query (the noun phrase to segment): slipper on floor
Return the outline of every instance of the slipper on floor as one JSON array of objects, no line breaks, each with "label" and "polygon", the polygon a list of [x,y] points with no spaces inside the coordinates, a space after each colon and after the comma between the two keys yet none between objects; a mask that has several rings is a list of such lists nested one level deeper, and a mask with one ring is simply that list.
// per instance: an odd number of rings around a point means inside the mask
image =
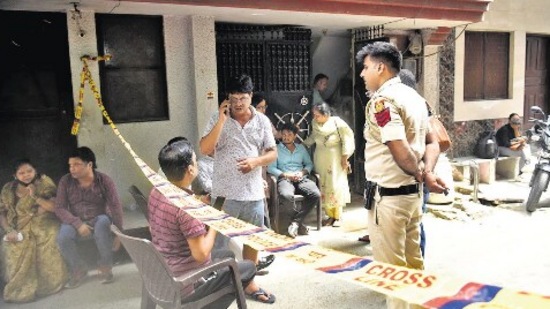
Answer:
[{"label": "slipper on floor", "polygon": [[359,238],[358,237],[358,241],[364,242],[366,243],[370,243],[371,241],[370,242],[370,237],[369,235],[365,235],[363,236]]},{"label": "slipper on floor", "polygon": [[[275,295],[271,294],[269,294],[264,290],[261,288],[259,288],[256,292],[250,293],[246,293],[246,295],[259,302],[265,303],[272,304],[275,302]],[[261,296],[264,296],[268,299],[264,300],[262,299]]]},{"label": "slipper on floor", "polygon": [[275,260],[275,256],[272,254],[269,255],[259,259],[257,266],[256,265],[257,271],[258,271],[262,270],[266,268],[271,265],[274,261]]},{"label": "slipper on floor", "polygon": [[269,270],[268,270],[262,269],[264,270],[260,270],[256,272],[256,276],[263,276],[269,274]]},{"label": "slipper on floor", "polygon": [[333,225],[336,220],[334,218],[330,217],[327,218],[322,220],[322,226],[333,226]]}]

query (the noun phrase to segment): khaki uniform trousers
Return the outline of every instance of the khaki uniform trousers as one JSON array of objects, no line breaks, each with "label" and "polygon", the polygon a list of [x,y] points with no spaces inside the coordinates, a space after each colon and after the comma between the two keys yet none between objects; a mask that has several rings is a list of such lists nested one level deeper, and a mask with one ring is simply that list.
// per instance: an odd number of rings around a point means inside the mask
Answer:
[{"label": "khaki uniform trousers", "polygon": [[[414,269],[424,269],[424,266],[420,248],[420,230],[419,226],[422,216],[422,196],[419,194],[415,194],[392,196],[385,196],[381,197],[377,192],[375,198],[375,207],[369,210],[368,229],[372,245],[374,261],[382,262]],[[423,308],[415,305],[410,305],[406,302],[396,298],[387,297],[387,307],[391,309],[412,308]]]}]

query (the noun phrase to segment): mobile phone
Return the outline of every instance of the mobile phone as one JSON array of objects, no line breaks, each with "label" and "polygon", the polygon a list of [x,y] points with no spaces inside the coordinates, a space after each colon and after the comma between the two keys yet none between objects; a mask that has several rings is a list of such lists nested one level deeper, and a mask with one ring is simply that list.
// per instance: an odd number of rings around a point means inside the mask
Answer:
[{"label": "mobile phone", "polygon": [[[229,115],[229,104],[224,112],[226,114],[224,115]],[[226,99],[229,103],[230,101],[229,95],[227,95]]]},{"label": "mobile phone", "polygon": [[222,208],[225,201],[225,197],[217,197],[213,205],[214,208],[221,211]]}]

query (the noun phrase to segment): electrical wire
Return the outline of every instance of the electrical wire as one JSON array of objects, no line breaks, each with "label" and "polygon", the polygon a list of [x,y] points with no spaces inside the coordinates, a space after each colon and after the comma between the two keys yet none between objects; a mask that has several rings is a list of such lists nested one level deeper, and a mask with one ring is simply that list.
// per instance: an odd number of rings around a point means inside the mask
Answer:
[{"label": "electrical wire", "polygon": [[118,0],[117,4],[115,4],[115,6],[107,13],[109,14],[113,12],[113,11],[121,5],[121,0]]},{"label": "electrical wire", "polygon": [[421,56],[408,57],[407,59],[422,59],[430,57],[437,55],[446,49],[460,37],[463,35],[467,27],[471,24],[474,24],[472,23],[468,23],[460,25],[453,27],[456,28],[461,26],[465,26],[464,27],[461,31],[451,42],[446,45],[442,45],[442,48],[437,51],[430,54],[425,55]]}]

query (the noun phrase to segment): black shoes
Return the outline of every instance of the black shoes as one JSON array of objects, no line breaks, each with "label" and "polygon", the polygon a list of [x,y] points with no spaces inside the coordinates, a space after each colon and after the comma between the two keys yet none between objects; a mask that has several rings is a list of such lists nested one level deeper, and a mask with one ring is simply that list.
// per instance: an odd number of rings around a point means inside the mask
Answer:
[{"label": "black shoes", "polygon": [[272,254],[269,255],[261,258],[260,258],[256,267],[257,271],[263,270],[264,269],[268,267],[274,262],[275,258],[276,257]]},{"label": "black shoes", "polygon": [[99,278],[101,283],[104,284],[108,284],[113,282],[114,281],[114,277],[112,271],[112,267],[108,266],[101,266],[98,268],[99,274]]},{"label": "black shoes", "polygon": [[368,243],[372,242],[370,240],[370,235],[366,234],[368,235],[361,236],[363,237],[358,238],[358,241],[365,242],[363,243]]},{"label": "black shoes", "polygon": [[300,222],[298,229],[298,235],[309,235],[309,227],[301,223]]},{"label": "black shoes", "polygon": [[339,227],[341,226],[341,223],[339,219],[331,218],[333,217],[328,217],[327,219],[323,219],[322,222],[322,226],[326,226]]},{"label": "black shoes", "polygon": [[73,271],[68,282],[65,284],[65,288],[69,289],[73,289],[76,288],[82,284],[85,280],[88,274],[86,270],[80,269],[76,269],[78,270]]}]

